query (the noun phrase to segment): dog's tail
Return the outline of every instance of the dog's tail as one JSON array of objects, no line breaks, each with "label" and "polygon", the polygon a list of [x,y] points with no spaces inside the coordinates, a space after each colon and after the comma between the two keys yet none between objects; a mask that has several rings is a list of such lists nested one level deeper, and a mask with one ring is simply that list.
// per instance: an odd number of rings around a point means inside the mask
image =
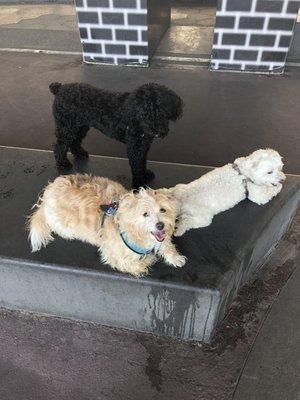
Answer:
[{"label": "dog's tail", "polygon": [[51,230],[45,219],[43,207],[42,205],[37,205],[38,208],[29,218],[28,224],[29,228],[29,239],[31,243],[32,252],[35,252],[39,250],[44,246],[45,247],[49,242],[53,240],[53,236],[51,234]]},{"label": "dog's tail", "polygon": [[54,82],[50,84],[49,87],[50,91],[55,95],[57,94],[60,89],[62,85],[62,84],[58,82]]}]

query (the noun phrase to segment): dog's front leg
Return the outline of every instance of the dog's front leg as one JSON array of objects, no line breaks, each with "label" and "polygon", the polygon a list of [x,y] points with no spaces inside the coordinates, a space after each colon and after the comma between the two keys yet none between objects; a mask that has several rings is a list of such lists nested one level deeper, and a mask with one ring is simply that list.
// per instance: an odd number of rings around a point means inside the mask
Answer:
[{"label": "dog's front leg", "polygon": [[166,239],[161,245],[158,254],[162,256],[166,263],[172,266],[177,267],[181,267],[185,265],[186,261],[186,257],[178,253],[178,252],[175,246],[170,240]]},{"label": "dog's front leg", "polygon": [[143,140],[144,138],[132,136],[129,136],[127,143],[127,153],[132,172],[132,187],[135,189],[145,186],[147,181],[155,178],[154,174],[150,171],[146,169],[147,159],[147,155],[151,145],[151,140]]}]

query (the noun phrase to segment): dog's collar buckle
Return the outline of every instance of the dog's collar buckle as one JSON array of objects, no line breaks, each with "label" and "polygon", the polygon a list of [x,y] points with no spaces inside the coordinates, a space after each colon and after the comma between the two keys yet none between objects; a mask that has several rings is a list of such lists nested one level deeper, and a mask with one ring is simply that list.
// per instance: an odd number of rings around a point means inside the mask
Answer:
[{"label": "dog's collar buckle", "polygon": [[116,213],[118,208],[118,204],[117,202],[113,202],[107,205],[100,205],[100,209],[106,214],[104,215],[110,216],[114,216]]},{"label": "dog's collar buckle", "polygon": [[100,208],[102,212],[103,210],[103,215],[101,223],[101,228],[103,228],[105,221],[106,217],[109,216],[113,216],[116,214],[118,207],[119,204],[117,202],[113,202],[107,205],[100,205]]}]

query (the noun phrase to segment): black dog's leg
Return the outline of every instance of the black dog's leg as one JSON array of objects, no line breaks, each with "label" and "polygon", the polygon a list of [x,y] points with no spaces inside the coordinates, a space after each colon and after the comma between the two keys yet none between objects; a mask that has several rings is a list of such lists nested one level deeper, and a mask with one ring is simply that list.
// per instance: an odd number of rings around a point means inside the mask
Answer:
[{"label": "black dog's leg", "polygon": [[150,140],[146,145],[146,152],[144,153],[144,157],[143,161],[144,165],[144,179],[145,183],[147,183],[155,179],[155,174],[149,169],[147,169],[147,155],[149,150],[152,143],[152,140]]},{"label": "black dog's leg", "polygon": [[67,153],[69,149],[69,144],[64,141],[62,141],[58,139],[55,145],[54,146],[54,154],[57,168],[63,170],[72,168],[72,163],[68,160],[67,155]]},{"label": "black dog's leg", "polygon": [[[132,172],[132,188],[137,189],[140,187],[144,187],[146,183],[147,169],[146,171],[147,155],[152,141],[147,142],[135,137],[130,137],[127,144],[127,151],[129,162]],[[149,173],[154,175],[150,170]]]},{"label": "black dog's leg", "polygon": [[155,176],[155,174],[153,173],[154,172],[148,169],[146,169],[145,172],[144,176],[145,180],[145,182],[149,182],[153,180],[154,180]]},{"label": "black dog's leg", "polygon": [[89,156],[88,152],[83,149],[81,145],[82,140],[84,139],[87,134],[88,130],[89,130],[89,126],[83,126],[79,128],[78,136],[76,137],[70,145],[70,149],[75,158],[80,159],[87,159]]},{"label": "black dog's leg", "polygon": [[58,121],[56,121],[56,127],[55,134],[57,138],[57,142],[54,146],[54,155],[56,160],[56,164],[57,168],[63,170],[72,168],[72,164],[67,157],[67,153],[69,150],[71,144],[77,136],[78,132],[78,128],[73,126],[69,123],[71,122],[67,120],[62,121],[61,119]]}]

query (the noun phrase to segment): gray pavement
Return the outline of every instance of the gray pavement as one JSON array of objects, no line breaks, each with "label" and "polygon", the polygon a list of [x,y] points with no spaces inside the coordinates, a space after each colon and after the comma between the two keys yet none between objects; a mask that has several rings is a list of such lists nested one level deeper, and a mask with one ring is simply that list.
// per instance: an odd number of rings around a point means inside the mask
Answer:
[{"label": "gray pavement", "polygon": [[81,53],[81,47],[75,9],[74,5],[58,4],[50,4],[34,5],[23,4],[19,5],[0,5],[0,28],[1,48],[16,49],[30,49],[52,51],[74,52]]},{"label": "gray pavement", "polygon": [[298,268],[283,289],[280,295],[275,301],[261,329],[258,337],[248,359],[235,394],[234,400],[296,400],[300,399],[300,385],[299,381],[300,371],[299,355],[300,353],[300,297],[299,293],[300,281],[300,270]]},{"label": "gray pavement", "polygon": [[[106,67],[83,65],[80,57],[37,54],[21,54],[0,52],[1,72],[0,90],[2,101],[0,105],[1,114],[5,117],[0,119],[0,145],[46,149],[51,149],[54,141],[54,127],[51,108],[53,97],[48,88],[49,84],[54,81],[66,82],[83,81],[110,90],[124,91],[131,90],[146,82],[152,81],[167,85],[176,91],[183,98],[185,105],[183,118],[171,126],[171,131],[165,139],[155,141],[149,154],[149,160],[216,166],[231,162],[238,156],[246,154],[258,148],[269,147],[277,149],[284,157],[285,171],[291,173],[300,173],[299,104],[300,82],[300,70],[296,69],[283,76],[268,76],[230,73],[214,73],[202,68],[190,70],[178,69],[150,68]],[[91,130],[84,142],[85,147],[92,154],[109,156],[126,157],[126,151],[124,145]]]}]

